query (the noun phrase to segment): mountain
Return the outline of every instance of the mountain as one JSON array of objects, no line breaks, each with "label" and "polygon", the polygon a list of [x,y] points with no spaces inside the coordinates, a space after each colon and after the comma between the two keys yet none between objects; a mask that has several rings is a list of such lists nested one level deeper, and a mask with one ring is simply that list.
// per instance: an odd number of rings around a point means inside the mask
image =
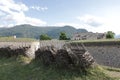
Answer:
[{"label": "mountain", "polygon": [[34,26],[26,24],[22,25],[18,25],[10,28],[0,28],[0,36],[11,36],[16,35],[16,37],[21,37],[34,38],[38,39],[41,34],[47,34],[51,37],[54,38],[58,38],[60,33],[61,32],[65,32],[66,33],[68,37],[72,37],[73,34],[79,32],[89,32],[85,29],[75,29],[74,27],[70,26],[65,26],[61,27],[57,26]]}]

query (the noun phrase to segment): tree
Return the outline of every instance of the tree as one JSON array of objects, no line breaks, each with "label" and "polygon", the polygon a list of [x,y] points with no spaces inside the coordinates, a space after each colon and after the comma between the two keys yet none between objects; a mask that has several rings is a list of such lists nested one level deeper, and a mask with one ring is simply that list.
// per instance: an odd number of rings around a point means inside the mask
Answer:
[{"label": "tree", "polygon": [[59,40],[68,40],[68,39],[65,32],[61,32],[59,38]]},{"label": "tree", "polygon": [[47,34],[43,34],[41,35],[40,36],[40,40],[51,40],[51,36],[50,38]]},{"label": "tree", "polygon": [[114,39],[115,33],[111,31],[108,31],[106,35],[106,38],[109,39]]}]

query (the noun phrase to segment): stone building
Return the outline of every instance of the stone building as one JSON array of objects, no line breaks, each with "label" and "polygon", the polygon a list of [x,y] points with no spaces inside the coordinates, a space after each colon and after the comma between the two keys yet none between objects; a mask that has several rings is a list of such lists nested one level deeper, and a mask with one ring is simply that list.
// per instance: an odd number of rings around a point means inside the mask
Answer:
[{"label": "stone building", "polygon": [[74,34],[71,40],[91,40],[104,39],[106,38],[106,33],[96,33],[90,32],[87,32],[83,33],[78,33]]}]

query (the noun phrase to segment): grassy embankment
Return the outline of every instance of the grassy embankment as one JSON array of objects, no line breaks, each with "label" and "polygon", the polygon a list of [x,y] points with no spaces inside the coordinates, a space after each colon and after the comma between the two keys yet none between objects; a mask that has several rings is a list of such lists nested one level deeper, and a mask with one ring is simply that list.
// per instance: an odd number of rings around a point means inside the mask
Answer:
[{"label": "grassy embankment", "polygon": [[[13,37],[0,37],[0,42],[20,42],[24,41],[22,42],[26,41],[24,42],[29,41],[38,41],[38,40],[31,38],[18,38],[14,39]],[[111,42],[115,41],[116,43],[116,41],[119,42],[120,42],[120,39],[99,39],[97,40],[70,40],[70,42],[81,42],[85,43],[90,42]],[[69,42],[69,40],[66,41]]]},{"label": "grassy embankment", "polygon": [[85,43],[89,43],[102,42],[120,42],[120,39],[99,39],[97,40],[74,40],[71,42],[80,42]]},{"label": "grassy embankment", "polygon": [[[108,71],[108,68],[103,68],[99,66],[93,68],[89,68],[86,73],[79,71],[70,70],[66,69],[59,69],[53,66],[51,66],[45,67],[39,60],[35,60],[31,61],[31,59],[21,56],[20,55],[17,59],[13,57],[14,58],[5,59],[7,58],[1,58],[0,61],[0,80],[120,80],[116,78],[114,78],[114,79],[109,76],[104,73],[106,71]],[[118,69],[117,71],[119,71]],[[26,64],[27,63],[29,64]]]},{"label": "grassy embankment", "polygon": [[36,39],[30,38],[15,38],[15,39],[12,37],[0,37],[0,42],[27,42],[38,41]]}]

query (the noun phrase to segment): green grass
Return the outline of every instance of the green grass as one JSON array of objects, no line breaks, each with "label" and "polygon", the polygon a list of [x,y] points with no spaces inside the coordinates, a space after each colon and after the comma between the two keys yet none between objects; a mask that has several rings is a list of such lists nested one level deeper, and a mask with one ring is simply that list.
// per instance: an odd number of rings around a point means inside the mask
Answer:
[{"label": "green grass", "polygon": [[18,38],[14,39],[13,37],[0,37],[0,42],[27,42],[38,41],[36,39],[28,38]]},{"label": "green grass", "polygon": [[120,39],[100,39],[96,40],[73,40],[70,42],[81,42],[85,43],[96,42],[120,42]]},{"label": "green grass", "polygon": [[[52,65],[53,66],[47,66],[47,67],[42,64],[39,60],[35,60],[31,61],[31,59],[21,56],[17,58],[17,59],[13,57],[14,58],[5,59],[7,58],[1,58],[0,61],[0,80],[116,80],[109,77],[109,76],[105,74],[103,68],[99,67],[90,68],[86,71],[88,72],[84,72],[77,70],[78,71],[66,69],[60,69],[59,67],[59,69]],[[26,64],[26,61],[31,62],[28,64]]]},{"label": "green grass", "polygon": [[120,72],[120,69],[119,68],[109,67],[103,66],[103,68],[109,71],[111,71]]}]

